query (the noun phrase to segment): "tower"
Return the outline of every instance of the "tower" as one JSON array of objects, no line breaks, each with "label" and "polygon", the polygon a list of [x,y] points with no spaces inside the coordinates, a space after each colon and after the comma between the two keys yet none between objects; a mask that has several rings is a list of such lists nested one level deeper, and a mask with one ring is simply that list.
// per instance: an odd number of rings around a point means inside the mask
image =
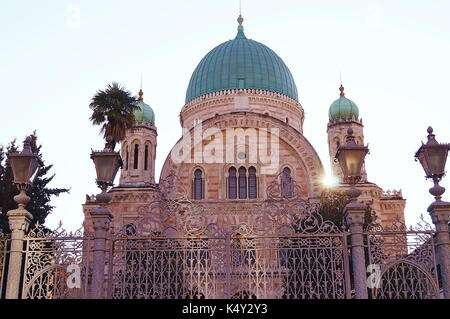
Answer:
[{"label": "tower", "polygon": [[[357,105],[351,100],[345,97],[344,88],[341,83],[340,89],[340,97],[332,103],[329,109],[329,121],[327,127],[329,153],[333,176],[338,177],[341,183],[343,181],[343,177],[341,169],[338,163],[334,161],[338,147],[346,143],[347,132],[348,128],[352,128],[354,133],[356,144],[364,144],[364,128],[362,121],[359,117],[359,110]],[[362,177],[361,182],[367,182],[367,174],[364,165],[362,171]]]},{"label": "tower", "polygon": [[151,107],[144,102],[142,88],[139,92],[138,106],[140,108],[134,112],[135,121],[132,127],[127,129],[125,138],[121,146],[121,154],[124,164],[122,171],[121,169],[120,183],[119,187],[144,187],[155,184],[155,165],[157,141],[157,130],[155,124],[155,116]]}]

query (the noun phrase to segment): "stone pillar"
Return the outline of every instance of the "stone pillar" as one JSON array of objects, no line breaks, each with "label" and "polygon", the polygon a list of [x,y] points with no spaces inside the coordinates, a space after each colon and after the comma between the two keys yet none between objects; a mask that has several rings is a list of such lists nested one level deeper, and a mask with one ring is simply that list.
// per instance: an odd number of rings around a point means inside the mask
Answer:
[{"label": "stone pillar", "polygon": [[6,299],[19,299],[21,274],[24,250],[24,236],[28,229],[32,219],[32,215],[27,211],[25,209],[23,205],[19,205],[18,209],[9,211],[7,214],[9,222],[9,226],[11,231],[11,247],[9,253],[9,262],[6,292]]},{"label": "stone pillar", "polygon": [[368,299],[366,271],[364,248],[363,228],[366,205],[361,203],[349,203],[344,209],[344,214],[346,222],[350,229],[351,243],[351,255],[353,270],[353,275],[356,299]]},{"label": "stone pillar", "polygon": [[430,205],[428,211],[435,226],[436,230],[436,237],[435,241],[436,245],[436,250],[437,262],[440,266],[440,272],[442,280],[443,293],[445,299],[450,299],[450,267],[449,260],[450,256],[449,249],[450,242],[449,235],[449,226],[450,202],[445,202],[437,201]]},{"label": "stone pillar", "polygon": [[106,245],[107,237],[113,217],[110,210],[104,206],[97,208],[90,212],[93,224],[94,232],[93,262],[92,284],[91,297],[93,299],[100,299],[104,298],[105,269],[106,253],[107,252]]}]

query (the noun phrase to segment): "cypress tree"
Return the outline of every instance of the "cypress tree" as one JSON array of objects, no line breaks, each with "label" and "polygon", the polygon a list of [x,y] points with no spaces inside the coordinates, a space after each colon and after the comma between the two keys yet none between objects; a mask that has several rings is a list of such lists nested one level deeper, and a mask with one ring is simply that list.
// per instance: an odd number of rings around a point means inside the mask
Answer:
[{"label": "cypress tree", "polygon": [[[49,173],[54,165],[48,164],[43,165],[37,175],[33,185],[27,194],[31,199],[26,206],[27,211],[33,216],[31,227],[37,223],[44,224],[47,216],[51,213],[54,208],[51,204],[51,200],[52,196],[58,196],[61,194],[70,192],[68,188],[52,188],[47,186],[53,179],[56,175]],[[11,167],[7,157],[8,152],[20,151],[15,139],[6,148],[0,145],[0,231],[6,233],[10,232],[8,223],[7,212],[17,208],[17,203],[12,198],[19,193],[13,182],[13,175]],[[42,154],[41,150],[42,146],[37,143],[37,134],[33,131],[32,138],[32,151],[37,154],[42,158]]]}]

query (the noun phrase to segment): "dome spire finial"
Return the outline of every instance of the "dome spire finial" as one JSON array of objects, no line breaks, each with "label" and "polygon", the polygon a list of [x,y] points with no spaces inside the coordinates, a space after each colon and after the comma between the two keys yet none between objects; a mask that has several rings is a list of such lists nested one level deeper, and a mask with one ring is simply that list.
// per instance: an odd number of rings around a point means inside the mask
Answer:
[{"label": "dome spire finial", "polygon": [[340,72],[340,89],[339,87],[340,93],[340,97],[344,97],[345,96],[344,89],[342,82],[342,72]]},{"label": "dome spire finial", "polygon": [[343,97],[345,96],[343,84],[342,86],[342,82],[339,89],[340,91],[340,96]]},{"label": "dome spire finial", "polygon": [[239,22],[239,27],[243,27],[242,24],[244,20],[241,13],[240,15],[239,13],[239,16],[237,20],[238,24]]},{"label": "dome spire finial", "polygon": [[237,20],[237,21],[239,25],[238,28],[238,32],[236,36],[236,38],[243,38],[245,39],[246,37],[244,33],[244,28],[242,24],[244,21],[243,16],[242,18],[241,7],[241,0],[240,2],[239,16]]},{"label": "dome spire finial", "polygon": [[140,88],[138,101],[143,101],[143,93],[144,95],[142,88],[142,76],[141,74]]}]

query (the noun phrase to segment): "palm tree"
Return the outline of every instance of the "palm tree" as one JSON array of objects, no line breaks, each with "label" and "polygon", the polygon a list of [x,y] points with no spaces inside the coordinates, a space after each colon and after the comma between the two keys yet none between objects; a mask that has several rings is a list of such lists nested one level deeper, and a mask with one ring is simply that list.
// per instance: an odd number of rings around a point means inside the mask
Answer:
[{"label": "palm tree", "polygon": [[93,111],[90,119],[94,125],[102,125],[100,132],[102,132],[107,143],[105,147],[114,152],[115,144],[125,139],[125,130],[132,125],[134,118],[134,111],[139,109],[137,97],[132,95],[131,93],[118,83],[114,82],[109,84],[105,90],[99,90],[93,97],[89,106]]}]

